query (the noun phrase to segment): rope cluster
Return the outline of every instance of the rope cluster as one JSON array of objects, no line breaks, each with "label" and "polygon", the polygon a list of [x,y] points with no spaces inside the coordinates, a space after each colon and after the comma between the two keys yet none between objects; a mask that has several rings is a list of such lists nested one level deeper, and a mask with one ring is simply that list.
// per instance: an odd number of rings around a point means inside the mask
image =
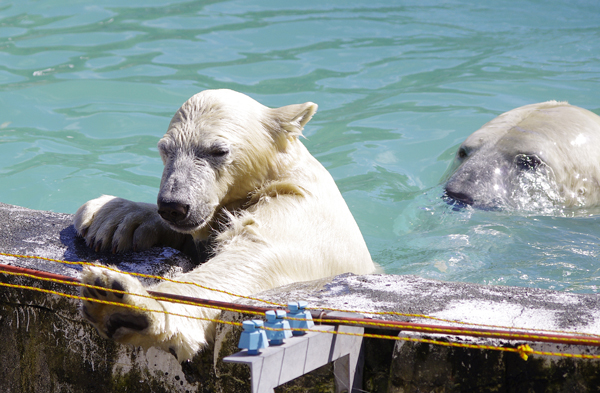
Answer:
[{"label": "rope cluster", "polygon": [[[522,331],[509,334],[509,339],[521,341],[547,341],[559,344],[570,344],[600,346],[600,335],[585,333],[577,333],[555,330],[530,329],[470,323],[418,314],[384,311],[377,312],[326,308],[322,308],[318,310],[336,311],[376,315],[389,315],[433,320],[464,325]],[[600,355],[540,351],[534,350],[527,344],[520,345],[515,348],[444,341],[417,337],[395,336],[366,333],[353,333],[334,330],[327,333],[373,338],[426,343],[441,346],[500,351],[517,353],[525,360],[531,355],[553,356],[570,358],[593,359],[600,359]],[[125,291],[82,283],[75,279],[68,277],[64,279],[53,277],[42,277],[35,274],[5,270],[0,265],[0,273],[67,285],[91,288],[122,294],[151,298],[157,300],[210,308],[227,311],[240,312],[264,316],[264,311],[254,311],[250,309],[244,309],[232,303],[227,304],[231,306],[200,304],[196,302],[163,296],[157,293],[146,295],[130,293]],[[128,304],[75,295],[36,287],[0,282],[0,286],[35,291],[69,298],[134,309],[141,311],[162,313],[181,317],[241,327],[242,323],[210,318],[205,318],[169,312],[163,309],[155,310]],[[176,280],[158,276],[139,273],[122,271],[102,265],[81,261],[74,262],[36,256],[13,254],[0,252],[1,255],[10,257],[36,259],[71,265],[92,266],[134,276],[168,281],[179,284],[193,285],[237,297],[265,303],[271,306],[285,309],[286,305],[249,296],[245,296],[200,285],[196,283]],[[412,325],[410,330],[432,334],[455,334],[465,336],[482,337],[481,331],[472,331],[462,328]],[[326,317],[314,318],[315,322],[345,324],[399,329],[397,324],[380,320],[340,321]],[[591,338],[585,338],[550,336],[544,333],[574,334]],[[501,337],[506,338],[507,333],[485,332],[486,337],[495,338]],[[279,330],[266,327],[265,330]],[[528,332],[539,332],[533,334]]]}]

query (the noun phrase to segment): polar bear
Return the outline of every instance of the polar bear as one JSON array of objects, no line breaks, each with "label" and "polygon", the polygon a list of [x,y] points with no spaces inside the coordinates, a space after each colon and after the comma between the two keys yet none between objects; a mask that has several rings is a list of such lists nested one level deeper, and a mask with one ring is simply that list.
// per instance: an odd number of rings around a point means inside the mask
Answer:
[{"label": "polar bear", "polygon": [[497,117],[467,138],[458,149],[454,162],[450,169],[451,174],[445,184],[445,199],[460,206],[470,205],[483,209],[514,208],[526,210],[549,207],[590,207],[600,205],[600,117],[589,111],[563,102],[550,101],[516,108]]},{"label": "polar bear", "polygon": [[[202,288],[202,286],[248,295],[294,282],[312,280],[347,272],[361,274],[373,272],[374,265],[359,229],[331,176],[299,140],[303,128],[316,111],[317,105],[310,102],[273,109],[264,106],[247,96],[230,90],[206,90],[190,98],[173,116],[167,132],[157,145],[165,167],[156,204],[138,203],[111,196],[102,196],[83,205],[74,215],[74,226],[90,247],[99,250],[123,251],[130,249],[141,250],[158,244],[182,248],[190,239],[210,256],[207,261],[177,279],[191,284],[160,283],[151,290],[206,299],[228,301],[235,300],[234,296]],[[106,291],[100,288],[83,288],[84,297],[131,305],[157,311],[149,312],[92,301],[83,301],[82,314],[104,337],[146,348],[154,346],[172,353],[180,362],[189,359],[213,340],[214,324],[201,320],[176,316],[169,313],[202,318],[216,318],[220,312],[216,310],[160,301],[150,298]],[[91,267],[83,269],[83,283],[144,295],[149,294],[140,281],[129,275],[101,268]]]}]

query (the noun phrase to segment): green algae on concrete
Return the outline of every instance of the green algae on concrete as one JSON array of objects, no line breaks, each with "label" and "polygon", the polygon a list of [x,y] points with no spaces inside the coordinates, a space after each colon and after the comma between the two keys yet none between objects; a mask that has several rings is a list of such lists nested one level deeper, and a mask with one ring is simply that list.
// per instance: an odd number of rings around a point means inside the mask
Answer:
[{"label": "green algae on concrete", "polygon": [[[165,376],[166,371],[151,367],[149,363],[155,350],[146,352],[101,338],[91,326],[79,317],[78,301],[28,290],[16,289],[0,286],[0,340],[2,347],[0,354],[0,392],[130,392],[135,391],[164,392],[189,391],[196,388],[188,384],[182,376],[177,376],[185,385]],[[35,286],[75,294],[73,287],[57,288],[57,284],[41,283],[29,278],[19,278],[20,285]],[[160,353],[157,358],[170,360],[172,355]],[[5,282],[13,278],[0,275],[0,281]],[[179,367],[178,363],[172,359],[170,369]]]}]

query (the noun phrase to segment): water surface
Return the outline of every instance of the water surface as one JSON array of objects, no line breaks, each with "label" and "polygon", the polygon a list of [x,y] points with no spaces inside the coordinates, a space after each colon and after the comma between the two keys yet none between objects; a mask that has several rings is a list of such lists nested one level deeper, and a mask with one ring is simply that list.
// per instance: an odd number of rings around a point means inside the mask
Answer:
[{"label": "water surface", "polygon": [[319,111],[305,130],[305,144],[334,176],[362,230],[374,259],[390,274],[412,274],[444,280],[522,286],[591,293],[600,289],[597,255],[600,248],[598,218],[594,211],[548,215],[504,212],[454,211],[441,202],[439,183],[458,145],[472,132],[496,116],[515,107],[551,99],[565,100],[600,114],[600,4],[596,1],[508,1],[500,2],[452,1],[333,1],[282,2],[278,1],[108,1],[102,2],[51,0],[42,2],[10,1],[0,2],[0,201],[32,208],[72,213],[85,201],[106,193],[140,201],[155,202],[162,166],[155,147],[177,108],[190,96],[206,88],[231,88],[249,95],[270,107],[310,101],[319,104]]}]

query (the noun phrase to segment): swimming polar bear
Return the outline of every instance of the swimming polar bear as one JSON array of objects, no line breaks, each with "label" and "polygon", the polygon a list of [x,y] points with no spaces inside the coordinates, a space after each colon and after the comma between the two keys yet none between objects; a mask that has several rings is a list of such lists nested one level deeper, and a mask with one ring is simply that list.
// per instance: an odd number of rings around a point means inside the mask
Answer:
[{"label": "swimming polar bear", "polygon": [[514,208],[526,209],[548,207],[543,205],[567,207],[590,207],[600,204],[600,117],[592,112],[563,102],[550,101],[516,108],[497,117],[469,136],[458,149],[445,186],[445,199],[460,206],[470,205],[480,209]]},{"label": "swimming polar bear", "polygon": [[[248,295],[294,282],[312,280],[347,272],[361,274],[373,272],[374,265],[359,229],[330,174],[308,151],[299,140],[303,128],[316,111],[317,105],[310,102],[273,109],[264,106],[247,96],[230,90],[206,90],[192,97],[176,112],[165,135],[157,145],[165,166],[156,205],[129,201],[111,196],[102,196],[83,205],[75,214],[74,226],[90,247],[99,250],[121,251],[131,249],[141,250],[157,244],[183,248],[189,239],[211,256],[205,263],[177,279],[191,284],[160,283],[151,290],[206,299],[230,301],[236,297],[206,289],[202,286]],[[83,283],[129,292],[125,294],[90,288],[82,289],[83,296],[158,311],[151,312],[91,301],[83,301],[82,314],[104,337],[146,348],[154,346],[174,354],[180,362],[188,359],[214,339],[214,323],[163,313],[165,312],[202,318],[217,318],[218,310],[160,301],[130,294],[148,295],[147,289],[134,277],[102,268],[91,267],[83,269]]]}]

